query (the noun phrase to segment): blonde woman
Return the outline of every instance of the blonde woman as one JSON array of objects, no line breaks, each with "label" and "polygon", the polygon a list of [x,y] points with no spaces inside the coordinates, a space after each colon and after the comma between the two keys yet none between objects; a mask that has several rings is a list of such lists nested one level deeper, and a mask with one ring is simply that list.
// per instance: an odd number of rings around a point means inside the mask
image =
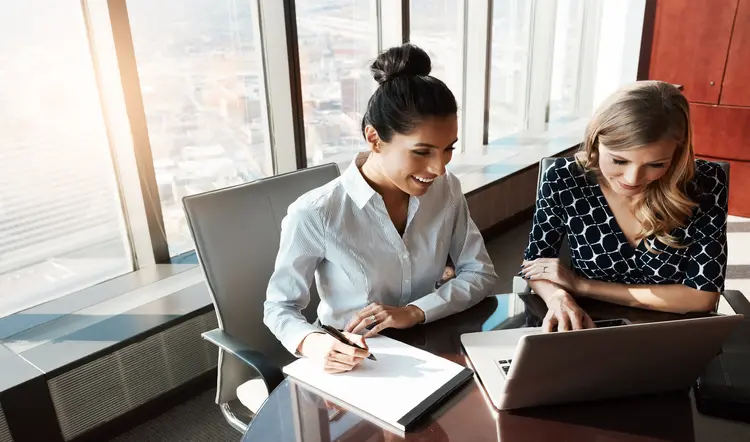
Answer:
[{"label": "blonde woman", "polygon": [[[688,101],[672,84],[655,81],[643,81],[624,87],[606,100],[597,111],[587,128],[584,145],[575,158],[561,158],[545,171],[539,192],[529,241],[520,275],[529,280],[530,286],[548,305],[543,327],[548,331],[594,327],[591,319],[577,305],[574,297],[587,297],[623,305],[661,311],[682,313],[713,310],[724,287],[727,258],[726,227],[728,190],[726,173],[718,164],[694,158]],[[557,258],[563,234],[567,236],[571,252],[572,271],[561,264]]]}]

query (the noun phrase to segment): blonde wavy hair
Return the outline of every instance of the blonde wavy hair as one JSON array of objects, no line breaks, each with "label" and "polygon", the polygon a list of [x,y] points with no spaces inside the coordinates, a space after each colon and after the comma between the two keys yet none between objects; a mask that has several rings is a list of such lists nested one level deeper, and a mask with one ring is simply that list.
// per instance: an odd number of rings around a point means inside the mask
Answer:
[{"label": "blonde wavy hair", "polygon": [[[633,198],[631,207],[641,226],[641,230],[636,236],[637,241],[653,236],[667,246],[679,248],[688,246],[670,233],[676,228],[685,227],[697,204],[688,196],[687,187],[695,173],[694,152],[692,142],[692,131],[688,101],[674,85],[660,81],[641,81],[623,87],[606,99],[598,109],[586,128],[585,139],[581,149],[576,155],[578,163],[586,170],[599,175],[599,144],[615,151],[636,149],[648,144],[666,140],[674,141],[677,145],[669,169],[661,178],[649,184],[645,190]],[[647,248],[653,251],[649,242],[645,241]]]}]

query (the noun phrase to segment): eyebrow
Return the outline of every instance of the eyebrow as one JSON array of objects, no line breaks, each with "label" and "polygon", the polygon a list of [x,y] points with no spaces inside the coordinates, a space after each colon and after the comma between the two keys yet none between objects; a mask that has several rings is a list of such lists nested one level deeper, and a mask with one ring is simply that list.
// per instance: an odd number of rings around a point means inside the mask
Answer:
[{"label": "eyebrow", "polygon": [[[440,147],[427,143],[421,142],[419,142],[414,144],[414,147],[425,147],[430,148],[439,149]],[[458,137],[457,139],[450,143],[448,146],[451,146],[458,142]]]},{"label": "eyebrow", "polygon": [[[617,159],[627,161],[631,161],[629,160],[616,154],[609,153],[609,155]],[[664,161],[669,160],[671,159],[671,155],[670,157],[667,157],[652,161],[648,162],[649,163],[655,163]]]}]

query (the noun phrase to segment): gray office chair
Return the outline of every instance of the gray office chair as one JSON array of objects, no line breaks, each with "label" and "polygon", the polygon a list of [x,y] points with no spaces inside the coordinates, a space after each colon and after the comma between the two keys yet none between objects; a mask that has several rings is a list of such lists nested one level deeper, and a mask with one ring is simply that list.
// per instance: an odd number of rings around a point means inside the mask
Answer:
[{"label": "gray office chair", "polygon": [[[339,176],[339,167],[333,163],[266,178],[254,182],[183,198],[183,205],[196,250],[217,315],[219,328],[205,333],[203,337],[219,347],[219,357],[216,401],[228,422],[238,431],[245,432],[250,421],[270,393],[284,379],[280,368],[294,359],[263,323],[263,308],[268,282],[273,271],[280,238],[280,225],[289,205],[304,193],[329,182]],[[313,283],[310,304],[303,313],[311,322],[315,320],[319,299]]]},{"label": "gray office chair", "polygon": [[[537,184],[537,195],[542,182],[545,171],[559,158],[549,157],[543,157],[539,164],[539,168]],[[513,293],[531,293],[532,291],[526,280],[516,275],[513,280]],[[561,245],[560,252],[558,256],[561,262],[569,266],[570,264],[570,252],[567,241],[567,235],[563,235],[563,240]],[[729,182],[730,163],[726,162],[715,162],[723,168],[727,176],[727,182]]]}]

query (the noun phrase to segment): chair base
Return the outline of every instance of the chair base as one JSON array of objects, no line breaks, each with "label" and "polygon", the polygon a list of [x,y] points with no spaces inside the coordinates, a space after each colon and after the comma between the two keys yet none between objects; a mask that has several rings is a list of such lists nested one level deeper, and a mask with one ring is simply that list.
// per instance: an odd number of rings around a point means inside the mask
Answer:
[{"label": "chair base", "polygon": [[242,404],[239,400],[234,400],[228,403],[223,403],[219,404],[220,409],[227,422],[237,431],[243,434],[246,432],[255,415],[246,408]]}]

